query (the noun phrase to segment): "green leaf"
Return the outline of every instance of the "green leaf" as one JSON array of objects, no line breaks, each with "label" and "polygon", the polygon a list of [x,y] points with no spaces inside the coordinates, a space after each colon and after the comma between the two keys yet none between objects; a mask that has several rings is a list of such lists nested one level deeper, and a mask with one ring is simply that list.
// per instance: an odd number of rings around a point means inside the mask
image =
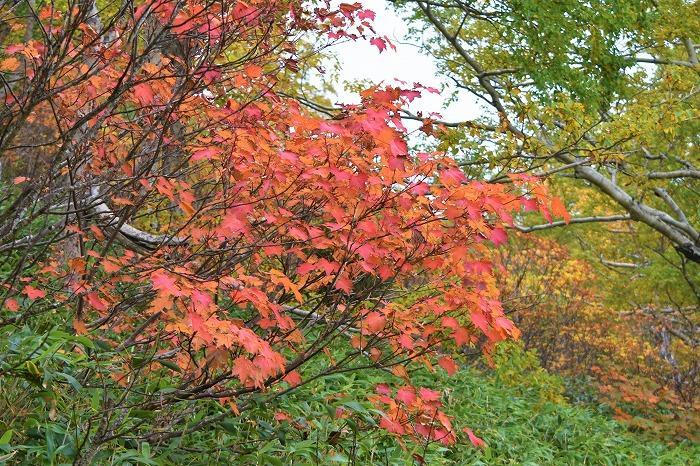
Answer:
[{"label": "green leaf", "polygon": [[0,445],[8,445],[10,442],[12,438],[13,434],[13,430],[11,429],[6,431],[5,431],[1,437],[0,438]]},{"label": "green leaf", "polygon": [[165,367],[176,372],[182,372],[182,369],[175,363],[169,360],[160,360],[159,358],[158,362]]},{"label": "green leaf", "polygon": [[78,392],[82,390],[82,386],[78,381],[77,379],[70,375],[62,372],[58,372],[54,374],[62,377]]}]

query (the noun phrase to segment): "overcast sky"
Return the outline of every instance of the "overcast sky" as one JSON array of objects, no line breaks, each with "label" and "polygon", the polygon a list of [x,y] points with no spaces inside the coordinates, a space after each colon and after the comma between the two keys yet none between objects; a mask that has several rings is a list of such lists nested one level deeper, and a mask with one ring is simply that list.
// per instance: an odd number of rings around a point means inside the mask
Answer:
[{"label": "overcast sky", "polygon": [[[372,10],[376,13],[375,28],[378,34],[388,36],[396,46],[397,50],[387,49],[382,53],[374,46],[365,41],[348,42],[335,47],[342,69],[340,76],[344,83],[359,80],[369,80],[376,83],[383,82],[394,85],[396,78],[412,83],[418,82],[425,86],[440,87],[448,83],[439,76],[436,66],[432,58],[421,54],[415,44],[420,42],[419,38],[407,37],[407,26],[391,8],[387,8],[385,0],[360,0],[364,7]],[[446,97],[425,92],[423,96],[411,105],[411,111],[438,112],[448,121],[461,121],[475,118],[479,113],[478,107],[471,96],[464,96],[445,110],[442,105]],[[356,101],[355,96],[338,89],[337,98],[340,102]]]}]

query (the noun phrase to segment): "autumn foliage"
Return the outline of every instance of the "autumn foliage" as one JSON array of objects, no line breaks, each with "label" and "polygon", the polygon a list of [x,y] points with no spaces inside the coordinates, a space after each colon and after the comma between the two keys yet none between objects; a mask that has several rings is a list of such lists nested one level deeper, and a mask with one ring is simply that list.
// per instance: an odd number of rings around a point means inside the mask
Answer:
[{"label": "autumn foliage", "polygon": [[668,439],[696,438],[700,419],[698,400],[697,360],[692,346],[681,341],[671,341],[669,332],[676,332],[671,312],[661,320],[640,310],[618,313],[604,300],[604,294],[590,263],[572,256],[571,251],[552,240],[519,235],[508,247],[499,250],[497,279],[507,314],[522,332],[522,342],[526,348],[536,350],[542,366],[553,372],[584,380],[587,376],[593,380],[601,399],[613,409],[616,418],[639,430],[647,431]]},{"label": "autumn foliage", "polygon": [[[390,370],[407,381],[395,396],[387,386],[370,395],[386,413],[379,424],[393,433],[450,443],[456,440],[448,416],[439,410],[439,391],[412,387],[405,367],[412,359],[438,365],[451,374],[457,369],[451,355],[461,347],[482,342],[487,350],[496,342],[519,333],[502,309],[490,261],[491,250],[506,240],[505,229],[522,209],[567,215],[532,176],[514,176],[511,184],[488,184],[468,179],[453,159],[441,152],[409,153],[399,111],[426,90],[420,86],[370,88],[361,93],[361,104],[344,106],[340,117],[326,120],[282,92],[304,58],[299,43],[303,34],[320,34],[330,43],[338,39],[369,40],[382,51],[390,42],[372,32],[373,13],[357,4],[309,8],[296,1],[234,1],[212,2],[149,0],[114,11],[98,12],[91,1],[63,9],[47,6],[36,13],[43,37],[7,45],[1,66],[6,80],[2,96],[0,148],[11,164],[13,185],[4,197],[0,249],[23,254],[2,284],[3,324],[21,325],[61,308],[75,333],[97,340],[106,348],[102,369],[83,375],[83,381],[140,393],[137,398],[103,401],[104,414],[134,402],[144,409],[176,410],[202,399],[216,399],[238,414],[249,406],[246,395],[257,392],[273,395],[335,372],[370,367]],[[340,339],[349,339],[355,350],[318,373],[308,373],[304,366]],[[105,414],[96,430],[86,427],[90,440],[83,456],[87,462],[124,422]],[[140,437],[154,442],[191,430],[173,415]],[[153,398],[147,383],[166,374],[177,379],[175,391]],[[30,143],[41,148],[26,159]],[[79,344],[72,351],[93,354]],[[217,419],[205,418],[199,428]]]}]

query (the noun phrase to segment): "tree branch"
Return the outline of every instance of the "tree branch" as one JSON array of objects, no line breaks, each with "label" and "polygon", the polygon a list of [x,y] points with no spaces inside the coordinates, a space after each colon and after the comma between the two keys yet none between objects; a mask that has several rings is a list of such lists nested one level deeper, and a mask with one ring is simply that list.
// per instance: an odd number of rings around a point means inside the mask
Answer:
[{"label": "tree branch", "polygon": [[[588,217],[572,218],[568,223],[569,224],[595,223],[625,221],[631,220],[631,216],[620,214],[621,215],[601,216],[594,216]],[[529,226],[514,225],[514,228],[521,232],[527,233],[530,232],[544,230],[567,225],[565,221],[562,220],[544,224]]]},{"label": "tree branch", "polygon": [[689,170],[678,170],[666,172],[652,172],[647,175],[648,178],[653,179],[664,179],[687,178],[693,178],[700,179],[700,170]]}]

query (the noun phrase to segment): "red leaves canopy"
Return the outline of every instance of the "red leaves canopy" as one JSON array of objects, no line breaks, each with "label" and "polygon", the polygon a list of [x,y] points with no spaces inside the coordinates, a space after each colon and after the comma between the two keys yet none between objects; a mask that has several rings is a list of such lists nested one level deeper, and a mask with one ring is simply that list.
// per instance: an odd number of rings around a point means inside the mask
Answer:
[{"label": "red leaves canopy", "polygon": [[[34,76],[49,66],[55,73],[45,84],[55,90],[50,106],[61,134],[68,135],[55,149],[81,169],[49,167],[42,177],[31,178],[32,187],[48,182],[68,170],[81,201],[69,200],[82,215],[67,215],[66,233],[81,240],[80,261],[61,264],[62,248],[58,248],[34,284],[21,290],[31,301],[47,296],[53,304],[77,302],[88,309],[76,327],[98,333],[121,349],[125,343],[146,348],[164,344],[182,371],[188,397],[200,393],[224,399],[274,386],[283,380],[296,386],[304,381],[303,364],[339,335],[348,336],[359,354],[369,354],[376,365],[389,367],[462,345],[517,336],[517,330],[503,313],[488,260],[490,245],[506,242],[505,228],[522,207],[566,215],[561,204],[551,204],[544,189],[538,185],[530,198],[522,193],[535,182],[514,177],[514,185],[491,185],[468,180],[453,159],[442,153],[409,153],[400,116],[402,107],[421,94],[422,88],[373,87],[363,92],[361,104],[344,107],[336,119],[323,119],[293,99],[276,93],[288,64],[297,61],[296,34],[313,28],[332,37],[368,38],[383,51],[388,41],[373,34],[370,23],[375,14],[354,4],[305,12],[297,1],[216,2],[204,11],[198,2],[142,2],[132,18],[123,18],[101,37],[95,37],[94,25],[83,24],[85,40],[68,49],[67,57],[50,57],[51,50],[34,41],[16,48],[32,69],[25,84],[31,90]],[[420,417],[414,433],[449,443],[455,436],[434,392],[422,388],[419,395],[402,389],[396,399]],[[191,55],[145,46],[128,34],[148,20],[168,33],[171,42],[198,52]],[[48,98],[30,101],[28,92],[6,103],[20,117],[27,107],[38,113],[48,109]],[[389,408],[381,424],[394,433],[405,433],[404,421],[395,401],[381,399]],[[456,362],[446,356],[435,357],[449,374],[457,370]],[[235,59],[234,54],[251,47],[255,51]],[[58,35],[62,24],[47,17]],[[438,419],[439,427],[428,429],[428,419]],[[328,373],[345,366],[333,362]]]}]

